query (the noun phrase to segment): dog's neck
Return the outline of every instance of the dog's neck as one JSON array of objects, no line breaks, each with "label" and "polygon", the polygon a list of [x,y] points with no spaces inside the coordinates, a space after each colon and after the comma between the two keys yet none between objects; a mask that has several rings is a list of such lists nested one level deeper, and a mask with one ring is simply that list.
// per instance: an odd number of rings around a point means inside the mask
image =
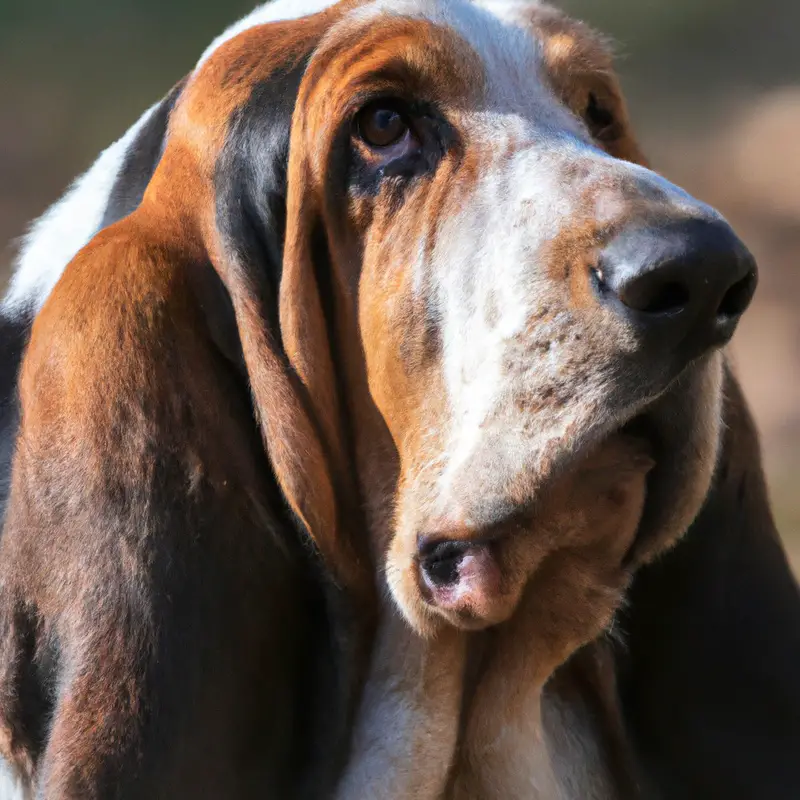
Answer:
[{"label": "dog's neck", "polygon": [[[493,800],[501,798],[532,800],[619,800],[637,797],[631,757],[618,708],[611,647],[601,641],[586,647],[561,667],[542,689],[540,682],[513,681],[512,697],[496,687],[505,674],[504,649],[495,631],[475,635],[452,631],[429,642],[416,636],[398,615],[389,612],[378,639],[356,729],[349,766],[337,794],[337,800],[366,796],[396,800]],[[479,696],[486,688],[498,702],[489,718]],[[477,740],[480,749],[487,740],[493,743],[479,752],[474,749]]]},{"label": "dog's neck", "polygon": [[447,630],[431,641],[417,636],[394,607],[386,607],[384,612],[353,736],[351,756],[335,796],[337,800],[355,800],[368,797],[379,800],[442,800],[456,749],[466,650],[466,635],[453,629]]},{"label": "dog's neck", "polygon": [[560,793],[554,796],[568,800],[616,800],[639,797],[635,760],[627,738],[618,700],[611,644],[603,639],[580,651],[556,673],[544,689],[542,700],[542,722],[545,739]]},{"label": "dog's neck", "polygon": [[529,682],[514,668],[502,629],[476,636],[466,675],[464,718],[461,746],[451,776],[448,800],[486,800],[490,798],[524,798],[528,800],[618,800],[637,797],[633,757],[627,742],[617,700],[611,645],[602,640],[581,649],[542,686],[531,668]]}]

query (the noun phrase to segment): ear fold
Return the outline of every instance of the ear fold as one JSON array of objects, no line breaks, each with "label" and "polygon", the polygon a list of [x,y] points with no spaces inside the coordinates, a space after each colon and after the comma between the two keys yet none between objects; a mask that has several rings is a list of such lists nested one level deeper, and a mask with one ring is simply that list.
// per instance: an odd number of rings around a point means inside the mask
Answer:
[{"label": "ear fold", "polygon": [[312,538],[332,575],[342,586],[361,595],[371,592],[372,580],[355,536],[361,528],[351,517],[357,507],[342,429],[341,400],[332,349],[334,332],[319,285],[319,274],[328,264],[318,262],[325,249],[315,251],[320,211],[303,175],[302,157],[288,166],[292,114],[304,66],[299,59],[296,67],[280,71],[273,80],[256,86],[248,103],[238,111],[236,121],[229,131],[217,170],[217,224],[221,243],[216,265],[232,300],[241,347],[262,432],[275,474],[287,503]]},{"label": "ear fold", "polygon": [[627,651],[619,656],[620,687],[625,716],[653,795],[690,800],[712,797],[773,800],[800,796],[800,684],[797,672],[800,661],[800,593],[780,544],[769,507],[756,431],[740,389],[730,372],[726,377],[723,449],[711,491],[703,509],[684,539],[662,559],[641,569],[635,579],[622,627],[628,632]]},{"label": "ear fold", "polygon": [[[216,226],[219,246],[212,257],[232,303],[235,329],[225,335],[234,350],[240,348],[264,442],[283,497],[317,548],[324,564],[325,625],[330,641],[317,676],[318,690],[310,702],[317,709],[309,751],[321,754],[316,761],[334,774],[347,753],[351,716],[363,682],[373,621],[375,585],[364,535],[344,434],[343,403],[334,352],[335,323],[322,280],[329,266],[322,236],[320,201],[310,189],[301,152],[289,159],[292,119],[305,61],[296,54],[296,66],[277,70],[269,81],[258,85],[230,128],[216,168]],[[327,778],[309,774],[308,783],[324,785]]]}]

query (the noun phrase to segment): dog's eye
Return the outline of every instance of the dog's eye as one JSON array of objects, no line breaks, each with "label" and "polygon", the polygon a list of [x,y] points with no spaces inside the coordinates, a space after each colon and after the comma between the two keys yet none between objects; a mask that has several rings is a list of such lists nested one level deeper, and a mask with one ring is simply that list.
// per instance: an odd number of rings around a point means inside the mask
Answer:
[{"label": "dog's eye", "polygon": [[584,113],[586,121],[592,134],[596,137],[601,138],[613,128],[615,120],[613,113],[601,104],[594,93],[589,93],[588,98],[587,105]]},{"label": "dog's eye", "polygon": [[359,112],[356,122],[359,135],[365,143],[374,148],[387,148],[401,141],[409,132],[409,125],[401,111],[396,106],[386,101],[377,101],[367,106]]}]

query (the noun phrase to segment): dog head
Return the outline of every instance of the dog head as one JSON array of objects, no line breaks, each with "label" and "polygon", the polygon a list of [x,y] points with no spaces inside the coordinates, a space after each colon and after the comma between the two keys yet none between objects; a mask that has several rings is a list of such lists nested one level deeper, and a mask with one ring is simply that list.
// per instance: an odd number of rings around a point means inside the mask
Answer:
[{"label": "dog head", "polygon": [[232,300],[233,324],[217,337],[241,349],[272,463],[288,501],[343,584],[372,557],[385,571],[392,594],[413,626],[429,632],[443,621],[473,629],[507,619],[533,573],[554,553],[597,548],[596,528],[579,506],[567,525],[547,497],[592,504],[582,487],[586,466],[617,455],[602,488],[620,501],[620,575],[678,538],[697,513],[712,477],[720,423],[721,348],[729,339],[756,286],[753,258],[720,215],[647,168],[635,142],[605,42],[587,28],[538,3],[447,0],[340,3],[301,21],[252,27],[218,48],[191,79],[174,113],[167,148],[138,215],[201,244]]}]

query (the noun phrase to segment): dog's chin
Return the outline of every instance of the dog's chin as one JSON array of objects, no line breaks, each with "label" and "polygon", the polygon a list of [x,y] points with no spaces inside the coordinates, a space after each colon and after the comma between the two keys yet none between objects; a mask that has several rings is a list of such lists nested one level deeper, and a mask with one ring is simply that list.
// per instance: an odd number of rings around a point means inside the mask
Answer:
[{"label": "dog's chin", "polygon": [[[622,571],[630,573],[678,540],[698,514],[711,483],[719,441],[722,370],[722,357],[716,355],[688,369],[670,389],[590,448],[579,453],[545,485],[539,485],[536,499],[527,505],[505,506],[503,515],[480,514],[485,504],[468,495],[473,518],[490,519],[490,524],[466,532],[450,526],[432,526],[427,529],[440,531],[421,542],[398,534],[388,555],[387,572],[391,593],[409,623],[422,635],[432,635],[446,625],[471,632],[499,624],[511,618],[528,583],[550,554],[570,552],[570,546],[556,536],[547,546],[542,543],[537,516],[542,504],[559,504],[568,510],[580,504],[596,514],[596,497],[620,495],[614,481],[606,482],[602,476],[629,473],[642,491],[625,501],[637,514],[627,516],[625,535],[606,537],[601,558],[612,552]],[[596,468],[597,455],[612,458],[605,470]],[[587,479],[582,471],[594,460]],[[605,524],[599,518],[591,524]],[[616,513],[611,505],[610,519]]]},{"label": "dog's chin", "polygon": [[[544,492],[537,506],[524,507],[486,529],[467,530],[456,527],[417,542],[413,553],[391,552],[387,568],[392,594],[409,622],[419,633],[430,636],[444,625],[465,631],[477,631],[501,624],[513,616],[528,585],[543,567],[551,574],[555,568],[567,581],[575,570],[596,576],[599,590],[625,583],[623,559],[640,523],[646,495],[646,476],[653,466],[649,442],[637,424],[624,433],[614,434]],[[398,548],[402,538],[394,540]]]}]

